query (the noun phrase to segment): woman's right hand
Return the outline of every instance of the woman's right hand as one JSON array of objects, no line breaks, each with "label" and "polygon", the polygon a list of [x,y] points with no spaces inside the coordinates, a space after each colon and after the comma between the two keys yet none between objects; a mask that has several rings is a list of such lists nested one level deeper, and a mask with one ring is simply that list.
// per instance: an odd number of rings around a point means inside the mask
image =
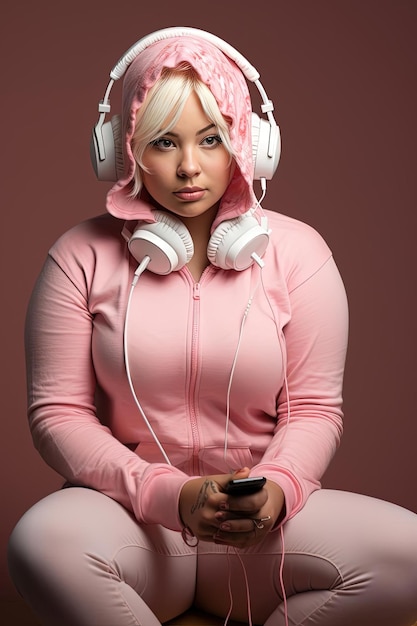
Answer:
[{"label": "woman's right hand", "polygon": [[[233,479],[248,477],[250,472],[248,467],[233,473],[209,476],[191,479],[185,483],[181,491],[179,505],[180,516],[187,530],[198,539],[211,542],[227,543],[236,547],[241,547],[255,543],[260,540],[259,534],[254,533],[254,525],[252,520],[258,518],[268,499],[268,492],[265,488],[254,494],[237,498],[226,494],[225,489],[228,482]],[[228,534],[221,533],[222,525],[228,522],[233,523]],[[267,532],[276,520],[271,517],[271,523],[264,525]],[[219,542],[219,532],[223,539]],[[234,508],[237,502],[239,508]]]}]

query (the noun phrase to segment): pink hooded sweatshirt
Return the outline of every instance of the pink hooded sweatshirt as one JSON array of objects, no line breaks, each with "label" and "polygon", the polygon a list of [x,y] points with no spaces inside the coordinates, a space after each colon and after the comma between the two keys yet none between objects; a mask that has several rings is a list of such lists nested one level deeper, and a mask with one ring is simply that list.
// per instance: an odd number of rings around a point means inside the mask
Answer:
[{"label": "pink hooded sweatshirt", "polygon": [[121,234],[125,220],[154,220],[148,202],[127,197],[133,170],[130,142],[136,112],[163,68],[187,60],[211,88],[223,114],[232,119],[231,138],[237,161],[235,173],[222,201],[215,224],[245,212],[254,204],[250,126],[251,105],[245,79],[235,64],[211,44],[186,36],[154,43],[131,64],[124,81],[125,173],[107,194],[107,214],[87,220],[64,234],[52,247],[33,292],[27,315],[26,336],[29,417],[34,443],[47,463],[72,484],[89,486],[112,497],[133,512],[139,522],[158,523],[177,531],[183,527],[177,510],[180,490],[190,476],[224,473],[249,465],[252,475],[263,475],[281,485],[286,498],[286,519],[294,515],[316,488],[338,445],[342,429],[342,385],[347,339],[347,306],[344,288],[329,248],[318,233],[304,223],[267,210],[271,234],[262,269],[255,265],[241,272],[208,266],[197,284],[187,267],[162,277],[145,270],[133,293],[127,328],[127,347],[133,384],[141,406],[170,462],[166,462],[132,396],[125,371],[123,336],[127,305],[135,263]]}]

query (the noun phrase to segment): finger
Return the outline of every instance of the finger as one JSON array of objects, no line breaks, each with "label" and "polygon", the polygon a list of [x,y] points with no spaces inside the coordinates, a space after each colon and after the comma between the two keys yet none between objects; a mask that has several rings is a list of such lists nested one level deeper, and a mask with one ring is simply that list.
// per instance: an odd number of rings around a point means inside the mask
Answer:
[{"label": "finger", "polygon": [[229,519],[220,523],[218,531],[231,534],[250,533],[254,531],[257,527],[253,519],[249,518],[242,518],[233,520]]},{"label": "finger", "polygon": [[232,522],[228,521],[221,524],[218,530],[214,533],[213,538],[214,543],[229,545],[241,548],[250,546],[260,542],[268,533],[270,529],[270,524],[271,516],[254,519],[246,519]]},{"label": "finger", "polygon": [[268,495],[266,491],[262,490],[255,494],[244,496],[228,496],[225,506],[220,506],[221,510],[226,510],[235,513],[245,513],[249,516],[254,516],[266,503],[268,499]]},{"label": "finger", "polygon": [[240,511],[217,511],[214,515],[215,520],[219,523],[224,522],[230,520],[242,519],[246,518],[247,519],[253,516],[251,512],[248,513]]}]

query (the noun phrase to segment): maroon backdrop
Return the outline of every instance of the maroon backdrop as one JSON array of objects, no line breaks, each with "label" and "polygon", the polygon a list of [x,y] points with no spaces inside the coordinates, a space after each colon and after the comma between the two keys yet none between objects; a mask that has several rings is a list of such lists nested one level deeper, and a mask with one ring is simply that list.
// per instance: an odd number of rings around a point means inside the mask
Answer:
[{"label": "maroon backdrop", "polygon": [[[283,138],[283,155],[277,174],[269,186],[264,206],[304,220],[318,229],[331,246],[345,282],[350,302],[351,332],[345,383],[346,432],[343,443],[324,479],[324,485],[373,495],[417,511],[415,477],[416,403],[416,254],[415,233],[416,179],[416,2],[401,0],[268,0],[251,11],[239,0],[204,3],[164,0],[150,4],[126,0],[58,2],[54,0],[8,2],[1,19],[2,73],[2,209],[1,214],[2,292],[3,416],[1,420],[1,533],[0,587],[2,595],[13,594],[4,559],[7,538],[18,517],[33,503],[59,486],[60,478],[43,463],[31,443],[25,416],[25,390],[22,330],[27,300],[49,246],[63,231],[82,219],[102,212],[106,185],[96,181],[89,161],[89,137],[111,67],[125,50],[140,37],[164,26],[185,25],[207,29],[230,42],[259,69],[263,83],[274,103]],[[113,92],[113,109],[117,109],[119,90]],[[260,106],[254,90],[254,109]]]}]

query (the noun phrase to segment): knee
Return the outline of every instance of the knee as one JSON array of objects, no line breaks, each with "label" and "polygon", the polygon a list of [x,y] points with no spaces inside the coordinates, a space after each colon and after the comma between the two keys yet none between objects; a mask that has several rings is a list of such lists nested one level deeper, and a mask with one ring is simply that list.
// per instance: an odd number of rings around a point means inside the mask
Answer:
[{"label": "knee", "polygon": [[397,580],[400,584],[413,585],[415,597],[417,598],[417,515],[407,510],[391,505],[392,510],[397,516],[395,522],[385,526],[385,533],[376,534],[376,542],[379,558],[375,557],[376,564],[379,562],[379,570],[382,572],[391,572],[391,581]]},{"label": "knee", "polygon": [[36,569],[42,566],[42,560],[46,555],[45,547],[47,539],[48,530],[33,510],[29,510],[23,516],[16,525],[9,538],[7,548],[7,562],[9,574],[19,592],[24,581],[36,574]]},{"label": "knee", "polygon": [[[381,516],[379,526],[375,528],[373,533],[367,533],[367,541],[359,558],[359,566],[363,565],[362,576],[368,580],[368,595],[387,608],[387,615],[390,608],[398,612],[393,614],[391,623],[396,623],[394,617],[404,615],[411,621],[417,617],[417,516],[411,512],[385,502],[385,515]],[[407,623],[404,616],[404,623]]]},{"label": "knee", "polygon": [[75,524],[72,516],[76,513],[71,511],[62,492],[56,492],[39,501],[28,510],[17,523],[9,538],[7,550],[7,560],[10,577],[20,592],[23,587],[31,585],[43,578],[48,576],[53,580],[62,565],[63,559],[70,555],[73,547],[70,542],[71,527]]}]

